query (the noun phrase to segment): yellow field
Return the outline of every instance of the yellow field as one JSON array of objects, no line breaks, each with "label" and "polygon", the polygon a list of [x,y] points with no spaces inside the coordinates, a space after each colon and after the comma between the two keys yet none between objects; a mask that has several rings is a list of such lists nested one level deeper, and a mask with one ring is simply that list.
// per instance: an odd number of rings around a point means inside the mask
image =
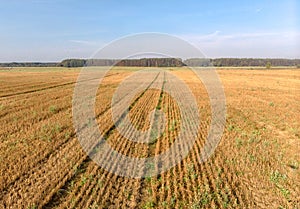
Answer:
[{"label": "yellow field", "polygon": [[[196,100],[201,117],[199,134],[193,147],[186,158],[179,164],[161,175],[139,179],[123,177],[111,173],[100,167],[87,156],[77,139],[72,120],[72,99],[74,88],[80,69],[15,68],[11,70],[0,70],[0,208],[281,208],[300,208],[300,90],[300,71],[291,69],[218,69],[218,73],[224,88],[227,107],[227,118],[223,136],[213,156],[206,163],[200,163],[198,159],[210,126],[211,112],[207,93],[202,83],[196,78],[194,73],[184,68],[162,68],[180,78],[188,85]],[[141,130],[147,130],[150,124],[149,113],[155,109],[161,109],[166,115],[166,132],[149,146],[127,140],[118,133],[111,118],[111,99],[119,84],[127,77],[136,72],[139,68],[118,67],[107,74],[98,89],[95,111],[100,130],[106,134],[106,141],[118,152],[128,156],[143,158],[160,154],[171,146],[180,129],[180,118],[178,104],[166,93],[150,87],[137,96],[129,112],[130,120],[135,127]],[[112,164],[116,170],[125,168]],[[164,77],[166,85],[172,80]]]}]

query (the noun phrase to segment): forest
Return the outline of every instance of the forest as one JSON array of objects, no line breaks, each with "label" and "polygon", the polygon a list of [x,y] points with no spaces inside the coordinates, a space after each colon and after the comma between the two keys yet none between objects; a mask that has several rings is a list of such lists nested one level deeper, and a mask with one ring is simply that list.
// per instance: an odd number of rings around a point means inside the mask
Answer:
[{"label": "forest", "polygon": [[217,58],[213,59],[209,58],[192,58],[184,60],[177,58],[142,58],[140,59],[124,59],[120,60],[116,59],[66,59],[59,62],[22,62],[0,63],[0,67],[68,67],[66,68],[72,67],[95,66],[126,66],[149,67],[171,67],[194,66],[205,67],[209,66],[222,67],[249,67],[282,66],[290,66],[300,67],[300,59],[274,59],[264,58],[266,59],[258,58]]}]

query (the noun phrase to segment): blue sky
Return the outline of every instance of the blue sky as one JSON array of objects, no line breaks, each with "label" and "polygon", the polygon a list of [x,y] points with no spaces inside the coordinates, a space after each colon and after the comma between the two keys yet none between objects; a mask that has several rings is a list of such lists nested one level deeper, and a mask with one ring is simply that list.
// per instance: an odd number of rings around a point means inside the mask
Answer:
[{"label": "blue sky", "polygon": [[155,1],[112,1],[105,0],[93,1],[49,0],[16,0],[0,1],[0,62],[21,61],[56,61],[72,57],[89,57],[96,50],[113,40],[132,33],[157,32],[172,34],[182,38],[194,44],[208,57],[269,57],[300,58],[300,3],[295,0],[283,0],[209,1],[179,1],[175,0]]}]

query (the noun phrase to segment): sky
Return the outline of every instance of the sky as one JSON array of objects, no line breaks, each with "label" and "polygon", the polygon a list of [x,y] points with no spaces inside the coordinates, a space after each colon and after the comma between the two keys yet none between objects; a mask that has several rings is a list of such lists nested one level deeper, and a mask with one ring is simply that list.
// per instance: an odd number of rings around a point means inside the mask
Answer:
[{"label": "sky", "polygon": [[131,34],[147,32],[156,32],[170,34],[181,38],[191,43],[201,50],[205,56],[213,58],[222,57],[282,58],[300,58],[300,2],[296,0],[282,0],[206,1],[196,0],[192,1],[164,0],[139,1],[135,0],[122,1],[118,0],[92,0],[88,1],[66,0],[0,0],[0,62],[60,61],[67,58],[89,58],[93,53],[112,41]]}]

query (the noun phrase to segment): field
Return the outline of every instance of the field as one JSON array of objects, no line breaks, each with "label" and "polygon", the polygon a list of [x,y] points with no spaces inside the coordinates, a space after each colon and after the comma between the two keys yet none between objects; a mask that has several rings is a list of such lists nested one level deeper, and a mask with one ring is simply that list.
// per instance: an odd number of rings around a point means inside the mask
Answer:
[{"label": "field", "polygon": [[[217,70],[225,91],[227,108],[227,117],[223,136],[212,157],[202,164],[198,160],[210,126],[211,112],[208,96],[204,86],[195,76],[193,72],[184,68],[162,68],[166,71],[180,78],[188,85],[195,97],[201,117],[199,133],[192,149],[184,160],[174,167],[158,176],[142,178],[129,178],[116,175],[100,167],[88,157],[77,140],[72,118],[72,99],[74,88],[80,69],[17,68],[8,70],[0,70],[0,208],[168,208],[300,208],[300,71],[295,69],[221,69]],[[127,140],[118,133],[111,118],[111,99],[119,84],[128,76],[134,73],[139,68],[118,67],[108,73],[98,88],[95,111],[100,130],[105,133],[107,142],[118,152],[129,156],[142,158],[157,155],[168,149],[172,145],[180,127],[180,118],[178,105],[168,93],[150,87],[161,83],[153,81],[149,87],[138,95],[132,103],[129,114],[132,124],[140,130],[147,130],[150,124],[149,113],[155,109],[163,110],[166,116],[165,133],[149,146]],[[164,83],[159,88],[171,82],[170,77],[159,74],[156,78]],[[113,165],[116,170],[124,168]]]}]

